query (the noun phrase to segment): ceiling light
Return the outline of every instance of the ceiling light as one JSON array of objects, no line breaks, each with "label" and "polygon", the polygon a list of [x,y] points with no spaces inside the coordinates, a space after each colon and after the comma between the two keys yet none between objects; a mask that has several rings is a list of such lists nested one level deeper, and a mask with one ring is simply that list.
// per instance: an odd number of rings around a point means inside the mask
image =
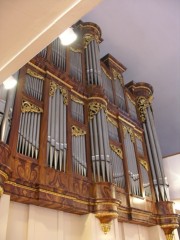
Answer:
[{"label": "ceiling light", "polygon": [[62,45],[69,45],[77,39],[77,35],[75,33],[72,28],[69,28],[65,30],[59,37],[61,41]]},{"label": "ceiling light", "polygon": [[14,87],[17,83],[17,80],[12,76],[10,76],[10,77],[6,79],[3,83],[3,84],[5,88],[6,89],[10,89]]}]

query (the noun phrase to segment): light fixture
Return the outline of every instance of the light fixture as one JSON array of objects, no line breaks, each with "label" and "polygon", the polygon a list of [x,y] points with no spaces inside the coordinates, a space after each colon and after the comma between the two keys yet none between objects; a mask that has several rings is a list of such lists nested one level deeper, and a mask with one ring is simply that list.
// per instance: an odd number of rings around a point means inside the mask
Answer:
[{"label": "light fixture", "polygon": [[5,89],[10,89],[14,87],[17,83],[17,80],[11,75],[10,77],[6,79],[3,83]]},{"label": "light fixture", "polygon": [[63,46],[64,44],[65,46],[69,45],[77,39],[77,35],[75,33],[72,28],[70,28],[66,29],[62,34],[61,33],[59,37]]}]

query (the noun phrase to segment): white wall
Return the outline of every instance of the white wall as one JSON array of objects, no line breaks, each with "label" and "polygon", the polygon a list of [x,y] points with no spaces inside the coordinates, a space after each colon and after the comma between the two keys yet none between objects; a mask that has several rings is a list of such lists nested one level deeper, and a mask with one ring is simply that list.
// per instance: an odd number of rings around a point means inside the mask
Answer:
[{"label": "white wall", "polygon": [[[163,159],[163,162],[165,174],[167,176],[168,182],[170,186],[169,190],[170,192],[170,196],[171,200],[180,200],[180,154],[175,154],[177,155],[170,156]],[[180,211],[180,207],[179,205],[179,209]]]},{"label": "white wall", "polygon": [[124,223],[120,223],[115,220],[112,221],[111,228],[110,232],[106,236],[102,231],[100,225],[99,220],[95,218],[94,214],[89,214],[81,216],[50,209],[40,207],[32,205],[28,205],[14,202],[11,202],[9,196],[4,194],[0,199],[0,211],[1,215],[0,220],[0,240],[61,240],[132,240],[166,240],[163,232],[159,226],[149,227],[140,226],[135,224]]}]

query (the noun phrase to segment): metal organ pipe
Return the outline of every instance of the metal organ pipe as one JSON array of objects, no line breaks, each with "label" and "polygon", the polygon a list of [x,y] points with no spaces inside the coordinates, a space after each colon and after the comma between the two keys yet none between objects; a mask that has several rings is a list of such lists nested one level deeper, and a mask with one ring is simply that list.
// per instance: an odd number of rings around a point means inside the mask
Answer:
[{"label": "metal organ pipe", "polygon": [[[159,143],[158,143],[154,125],[152,115],[150,118],[150,109],[148,110],[149,106],[146,111],[146,123],[145,127],[147,127],[147,133],[149,141],[153,159],[153,163],[150,168],[154,168],[156,176],[155,181],[156,179],[159,191],[157,194],[158,195],[157,198],[159,200],[168,200],[169,196],[167,189],[167,183],[165,182],[165,178],[164,173],[162,169],[161,162],[160,162],[162,159],[160,151]],[[155,189],[157,189],[156,184],[155,182]]]},{"label": "metal organ pipe", "polygon": [[73,125],[72,128],[72,147],[73,165],[73,171],[78,174],[84,176],[86,176],[87,171],[86,156],[85,139],[86,132],[80,128],[76,126]]},{"label": "metal organ pipe", "polygon": [[20,123],[19,125],[18,136],[17,151],[22,154],[36,159],[38,158],[39,148],[39,142],[40,124],[41,114],[43,111],[41,108],[27,101],[23,101],[21,109]]},{"label": "metal organ pipe", "polygon": [[113,182],[119,187],[123,188],[125,187],[125,183],[124,172],[122,158],[122,153],[121,149],[120,149],[113,145],[109,145],[111,146],[110,154],[112,161],[112,168],[113,178]]},{"label": "metal organ pipe", "polygon": [[[109,144],[108,131],[105,110],[104,111],[104,106],[99,103],[90,103],[89,108],[90,106],[90,113],[92,107],[92,115],[90,115],[90,128],[91,148],[92,160],[94,179],[96,181],[112,181],[112,168],[110,158],[110,149]],[[98,105],[98,109],[96,113],[93,112],[93,108],[96,104]]]},{"label": "metal organ pipe", "polygon": [[125,132],[126,130],[125,137],[125,148],[127,156],[127,160],[128,164],[129,174],[131,185],[131,190],[133,194],[137,195],[141,195],[139,180],[139,176],[137,166],[136,158],[134,150],[134,147],[132,142],[131,137],[128,131],[125,126],[124,131]]},{"label": "metal organ pipe", "polygon": [[51,167],[65,172],[66,166],[66,151],[67,147],[66,136],[66,104],[67,104],[66,100],[67,94],[66,90],[57,84],[53,82],[51,82],[51,89],[49,103],[49,109],[48,126],[48,130],[47,149],[48,165]]},{"label": "metal organ pipe", "polygon": [[85,49],[86,61],[86,67],[88,83],[89,85],[93,84],[98,85],[102,85],[101,69],[100,66],[100,55],[98,47],[98,44],[96,40],[92,38],[90,42],[87,45]]},{"label": "metal organ pipe", "polygon": [[116,78],[114,79],[115,91],[116,97],[118,106],[120,109],[125,111],[126,110],[125,101],[123,88],[121,84],[120,79]]},{"label": "metal organ pipe", "polygon": [[82,58],[80,50],[76,50],[71,48],[70,53],[70,73],[71,77],[74,77],[77,81],[82,82],[82,63],[81,56]]},{"label": "metal organ pipe", "polygon": [[65,71],[66,69],[66,49],[61,43],[59,38],[56,39],[56,40],[52,42],[52,60],[53,64],[61,70]]}]

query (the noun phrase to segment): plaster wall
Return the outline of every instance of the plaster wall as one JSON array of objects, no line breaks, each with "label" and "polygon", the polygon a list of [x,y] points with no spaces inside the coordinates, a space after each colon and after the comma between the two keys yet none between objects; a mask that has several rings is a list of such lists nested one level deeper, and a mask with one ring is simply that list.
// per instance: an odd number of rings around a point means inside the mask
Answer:
[{"label": "plaster wall", "polygon": [[111,228],[110,232],[106,236],[102,231],[100,225],[99,220],[95,218],[94,214],[89,214],[81,216],[50,209],[40,207],[32,205],[28,205],[14,202],[10,201],[10,197],[4,194],[0,199],[0,210],[1,214],[0,223],[0,240],[12,240],[16,239],[21,240],[50,240],[48,239],[57,240],[132,240],[166,240],[163,232],[159,226],[149,227],[140,226],[135,224],[123,223],[118,222],[117,220],[113,220],[111,224]]}]

